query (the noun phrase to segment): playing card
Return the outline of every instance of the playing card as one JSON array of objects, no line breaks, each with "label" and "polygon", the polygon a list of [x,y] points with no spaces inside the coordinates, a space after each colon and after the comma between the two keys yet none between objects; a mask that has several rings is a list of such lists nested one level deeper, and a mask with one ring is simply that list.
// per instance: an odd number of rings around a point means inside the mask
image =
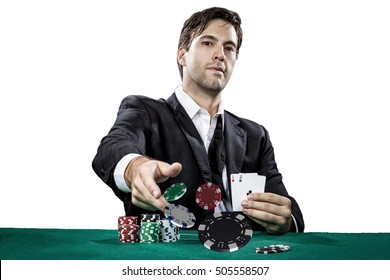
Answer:
[{"label": "playing card", "polygon": [[231,174],[230,179],[231,184],[232,204],[233,211],[242,211],[241,202],[247,198],[250,193],[260,192],[264,192],[266,177],[255,173],[240,173],[236,174]]}]

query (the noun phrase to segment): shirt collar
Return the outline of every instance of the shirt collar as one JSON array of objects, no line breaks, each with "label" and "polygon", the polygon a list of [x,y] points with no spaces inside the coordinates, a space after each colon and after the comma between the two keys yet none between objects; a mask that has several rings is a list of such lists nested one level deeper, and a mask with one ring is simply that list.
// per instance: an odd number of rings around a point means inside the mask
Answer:
[{"label": "shirt collar", "polygon": [[[182,85],[180,85],[175,89],[175,93],[178,100],[185,110],[191,119],[193,119],[196,115],[202,111],[206,111],[206,110],[200,107],[188,94],[184,92]],[[218,111],[215,115],[224,115],[224,109],[223,102],[222,99],[218,107]]]}]

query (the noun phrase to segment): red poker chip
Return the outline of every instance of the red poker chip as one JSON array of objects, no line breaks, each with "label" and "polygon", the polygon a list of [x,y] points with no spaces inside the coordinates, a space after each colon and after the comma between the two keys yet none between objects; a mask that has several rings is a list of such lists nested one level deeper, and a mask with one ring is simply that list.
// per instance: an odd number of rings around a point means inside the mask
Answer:
[{"label": "red poker chip", "polygon": [[136,223],[132,222],[121,222],[123,223],[118,222],[118,226],[129,226],[136,225]]},{"label": "red poker chip", "polygon": [[136,239],[139,237],[136,235],[118,235],[118,238],[121,239]]},{"label": "red poker chip", "polygon": [[137,216],[120,216],[118,219],[118,224],[126,223],[131,224],[137,224],[138,218]]},{"label": "red poker chip", "polygon": [[124,224],[122,225],[118,225],[118,229],[139,229],[139,226],[137,225],[128,225]]},{"label": "red poker chip", "polygon": [[138,228],[137,230],[118,230],[119,233],[135,233],[139,232]]},{"label": "red poker chip", "polygon": [[123,234],[118,234],[119,239],[120,238],[123,238],[134,239],[138,237],[138,235]]},{"label": "red poker chip", "polygon": [[136,219],[139,217],[137,216],[119,216],[118,219]]},{"label": "red poker chip", "polygon": [[216,184],[209,182],[207,182],[198,187],[198,188],[195,195],[196,201],[199,207],[206,210],[211,210],[215,208],[221,200],[222,196],[222,193],[220,187]]},{"label": "red poker chip", "polygon": [[121,221],[123,220],[118,220],[118,225],[136,225],[137,223],[137,221],[133,220],[125,220]]},{"label": "red poker chip", "polygon": [[136,216],[122,216],[118,217],[118,238],[120,242],[125,243],[132,243],[139,242],[138,235],[138,234],[140,227],[141,226],[137,225],[138,217]]},{"label": "red poker chip", "polygon": [[125,243],[134,243],[139,242],[138,238],[137,240],[133,240],[123,239],[125,240],[120,240],[120,242]]},{"label": "red poker chip", "polygon": [[118,233],[131,234],[135,234],[139,232],[138,230],[118,230]]},{"label": "red poker chip", "polygon": [[118,217],[118,220],[125,221],[133,221],[138,219],[138,217],[136,216],[122,216]]}]

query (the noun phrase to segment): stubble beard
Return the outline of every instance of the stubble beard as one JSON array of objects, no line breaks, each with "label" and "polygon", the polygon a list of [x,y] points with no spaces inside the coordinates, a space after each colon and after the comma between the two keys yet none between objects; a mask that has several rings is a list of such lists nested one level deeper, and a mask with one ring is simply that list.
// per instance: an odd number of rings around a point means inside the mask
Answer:
[{"label": "stubble beard", "polygon": [[212,78],[207,76],[204,72],[198,79],[198,83],[197,83],[199,87],[200,88],[209,95],[215,97],[221,93],[226,86],[227,85],[227,81],[225,80],[221,80]]},{"label": "stubble beard", "polygon": [[225,76],[221,77],[213,76],[217,74],[210,73],[207,69],[207,67],[203,67],[197,64],[194,68],[190,69],[186,76],[187,76],[188,85],[193,91],[198,92],[202,92],[211,97],[217,97],[223,90],[226,86],[230,78]]}]

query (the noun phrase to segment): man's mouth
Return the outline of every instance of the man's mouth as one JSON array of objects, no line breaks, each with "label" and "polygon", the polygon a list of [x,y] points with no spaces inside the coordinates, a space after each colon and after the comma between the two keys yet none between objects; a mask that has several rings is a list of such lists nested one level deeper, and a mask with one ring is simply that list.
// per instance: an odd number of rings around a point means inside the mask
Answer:
[{"label": "man's mouth", "polygon": [[213,70],[218,72],[222,72],[220,73],[224,74],[224,69],[221,67],[217,66],[213,66],[208,68],[209,70]]}]

